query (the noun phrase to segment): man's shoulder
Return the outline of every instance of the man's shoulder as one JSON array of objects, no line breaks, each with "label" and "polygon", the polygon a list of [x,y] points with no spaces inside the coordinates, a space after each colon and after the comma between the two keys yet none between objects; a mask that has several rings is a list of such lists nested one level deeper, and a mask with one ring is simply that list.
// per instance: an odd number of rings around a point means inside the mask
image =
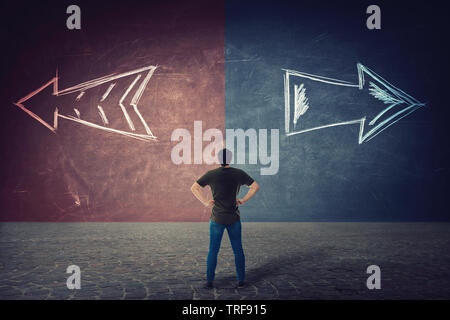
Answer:
[{"label": "man's shoulder", "polygon": [[217,167],[219,168],[215,168],[207,171],[207,173],[209,173],[213,174],[219,172],[221,169],[221,167]]},{"label": "man's shoulder", "polygon": [[208,176],[215,175],[219,172],[220,168],[214,168],[216,169],[211,169],[205,172],[204,174],[205,176],[208,175]]},{"label": "man's shoulder", "polygon": [[234,168],[236,169],[235,173],[236,177],[237,175],[241,181],[241,183],[245,184],[249,186],[250,184],[254,182],[254,180],[247,172],[242,169]]},{"label": "man's shoulder", "polygon": [[246,174],[246,173],[243,169],[232,167],[229,168],[231,169],[235,172],[240,174],[244,173],[242,174]]},{"label": "man's shoulder", "polygon": [[217,174],[221,172],[223,172],[223,170],[226,170],[233,173],[238,174],[245,174],[247,173],[243,170],[238,168],[232,167],[231,166],[225,169],[222,167],[215,168],[207,171],[206,172],[205,174]]}]

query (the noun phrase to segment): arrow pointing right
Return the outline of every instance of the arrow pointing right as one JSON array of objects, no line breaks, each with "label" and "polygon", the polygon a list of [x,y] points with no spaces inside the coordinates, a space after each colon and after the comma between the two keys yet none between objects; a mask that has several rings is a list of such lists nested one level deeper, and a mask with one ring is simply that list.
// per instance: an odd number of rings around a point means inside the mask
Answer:
[{"label": "arrow pointing right", "polygon": [[[358,78],[358,83],[353,83],[346,81],[285,69],[284,80],[285,108],[285,132],[287,136],[295,135],[331,127],[355,124],[359,124],[360,127],[358,139],[359,144],[369,141],[393,124],[425,105],[413,97],[401,90],[397,88],[377,74],[360,63],[357,64]],[[314,110],[316,101],[312,101],[308,96],[308,90],[323,90],[319,93],[315,91],[315,97],[319,96],[321,100],[326,99],[325,95],[334,88],[333,96],[345,96],[344,88],[351,90],[358,89],[360,90],[367,89],[368,94],[378,102],[382,102],[383,109],[376,114],[367,124],[366,120],[366,116],[352,120],[329,123],[300,130],[296,129],[297,125],[302,123],[303,118]],[[291,82],[300,83],[295,85],[292,93]],[[329,113],[338,113],[339,110],[334,109]],[[354,96],[355,92],[350,92],[350,96]],[[346,101],[350,104],[356,104],[351,101]],[[317,118],[320,118],[321,114],[316,114]],[[293,103],[291,103],[291,96],[293,96]],[[314,115],[308,115],[310,119]],[[314,85],[307,86],[312,82]],[[318,88],[322,84],[323,88]],[[337,106],[333,105],[331,107],[335,108]]]}]

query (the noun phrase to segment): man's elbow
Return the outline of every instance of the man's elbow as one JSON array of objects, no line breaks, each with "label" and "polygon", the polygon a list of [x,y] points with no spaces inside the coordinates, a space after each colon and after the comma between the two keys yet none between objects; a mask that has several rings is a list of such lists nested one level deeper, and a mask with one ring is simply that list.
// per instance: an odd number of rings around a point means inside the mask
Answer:
[{"label": "man's elbow", "polygon": [[260,187],[256,182],[253,182],[251,186],[249,187],[252,188],[255,192],[259,191]]},{"label": "man's elbow", "polygon": [[195,190],[198,190],[200,186],[199,187],[198,183],[195,182],[191,187],[190,189],[193,193]]}]

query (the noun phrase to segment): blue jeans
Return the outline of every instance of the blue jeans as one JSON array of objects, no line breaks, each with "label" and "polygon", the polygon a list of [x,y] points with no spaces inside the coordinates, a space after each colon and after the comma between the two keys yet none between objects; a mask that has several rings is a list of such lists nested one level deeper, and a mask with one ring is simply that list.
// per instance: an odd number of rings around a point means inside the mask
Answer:
[{"label": "blue jeans", "polygon": [[216,223],[210,220],[210,239],[209,250],[207,258],[207,281],[211,283],[214,279],[217,262],[217,259],[224,230],[227,229],[228,234],[235,257],[235,261],[237,277],[237,281],[244,281],[245,275],[245,258],[242,246],[241,231],[241,223],[240,221],[227,225]]}]

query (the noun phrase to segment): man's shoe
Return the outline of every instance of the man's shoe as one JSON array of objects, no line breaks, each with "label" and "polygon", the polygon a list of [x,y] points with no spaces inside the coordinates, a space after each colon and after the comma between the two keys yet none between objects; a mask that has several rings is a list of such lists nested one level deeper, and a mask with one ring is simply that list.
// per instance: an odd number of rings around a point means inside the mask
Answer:
[{"label": "man's shoe", "polygon": [[213,288],[213,283],[211,282],[206,282],[204,286],[205,289],[209,289]]},{"label": "man's shoe", "polygon": [[244,281],[239,281],[237,284],[237,288],[241,288],[245,286],[245,285]]}]

